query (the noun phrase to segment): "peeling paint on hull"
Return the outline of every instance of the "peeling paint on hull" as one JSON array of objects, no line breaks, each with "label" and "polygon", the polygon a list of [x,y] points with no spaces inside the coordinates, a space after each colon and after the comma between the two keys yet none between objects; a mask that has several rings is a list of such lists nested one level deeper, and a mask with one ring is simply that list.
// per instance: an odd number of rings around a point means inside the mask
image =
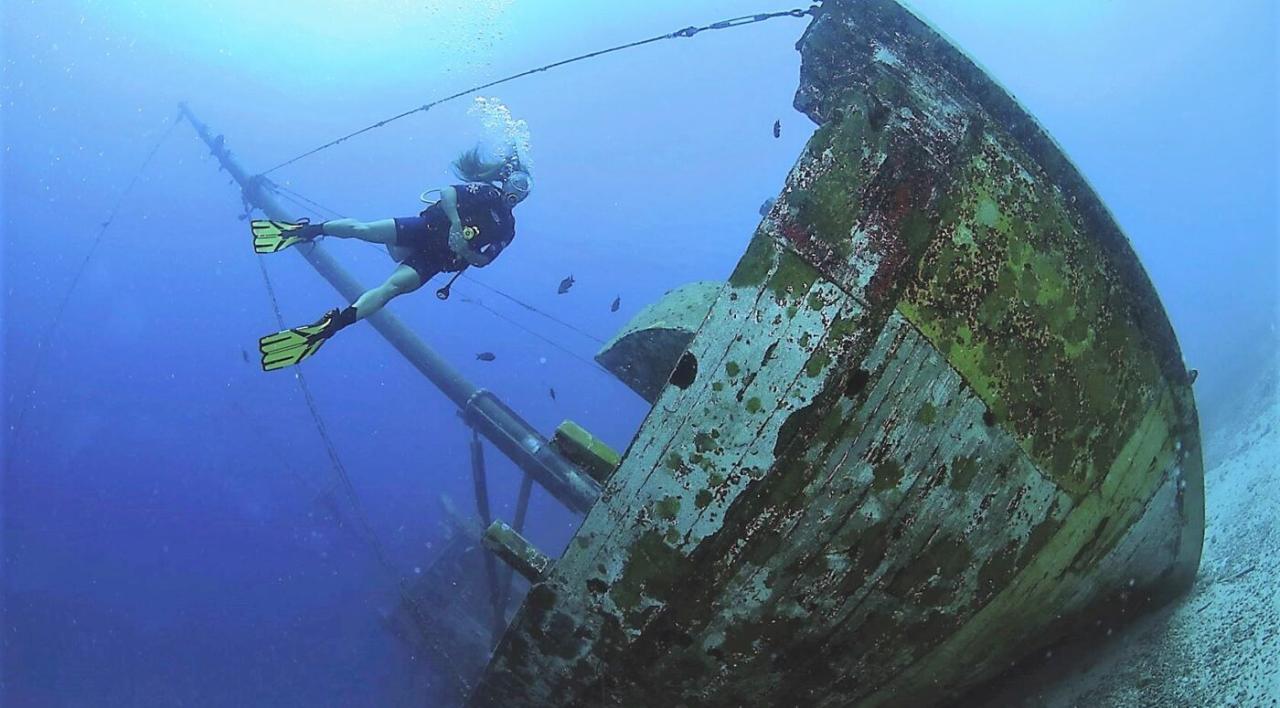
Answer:
[{"label": "peeling paint on hull", "polygon": [[1203,494],[1198,425],[1187,377],[1167,317],[1130,247],[1093,192],[1029,116],[958,51],[891,0],[828,0],[799,44],[804,61],[796,105],[821,125],[688,348],[698,373],[690,385],[664,387],[630,449],[549,578],[534,587],[472,697],[472,705],[929,705],[945,702],[1068,631],[1128,613],[1185,588],[1195,574],[1203,531]]}]

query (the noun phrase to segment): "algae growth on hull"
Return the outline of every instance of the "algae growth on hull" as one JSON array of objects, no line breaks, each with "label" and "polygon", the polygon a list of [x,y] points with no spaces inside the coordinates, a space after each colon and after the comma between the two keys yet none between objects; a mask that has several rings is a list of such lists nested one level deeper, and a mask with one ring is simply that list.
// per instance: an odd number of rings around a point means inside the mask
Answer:
[{"label": "algae growth on hull", "polygon": [[693,380],[664,388],[624,459],[547,580],[536,585],[488,668],[472,704],[695,704],[930,705],[952,698],[1072,627],[1184,587],[1196,571],[1203,528],[1201,465],[1195,409],[1177,346],[1158,300],[1123,236],[1083,180],[1029,116],[956,49],[891,0],[827,1],[799,43],[803,64],[796,105],[820,125],[684,354],[697,364]]}]

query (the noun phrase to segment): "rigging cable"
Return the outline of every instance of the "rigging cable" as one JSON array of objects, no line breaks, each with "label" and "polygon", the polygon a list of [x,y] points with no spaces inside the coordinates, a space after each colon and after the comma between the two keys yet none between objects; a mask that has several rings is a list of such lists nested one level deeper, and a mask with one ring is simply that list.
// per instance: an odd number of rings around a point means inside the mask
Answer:
[{"label": "rigging cable", "polygon": [[37,357],[30,378],[28,403],[19,409],[18,418],[10,428],[11,441],[11,454],[7,459],[16,460],[16,455],[12,451],[16,450],[26,413],[35,406],[35,396],[46,357],[39,354],[47,349],[65,313],[72,296],[109,228],[117,217],[126,199],[181,119],[180,113],[156,141],[117,198],[106,220],[101,223],[98,231],[88,251],[76,271],[53,316],[37,344]]},{"label": "rigging cable", "polygon": [[[319,216],[319,213],[314,208],[310,207],[301,201],[285,193],[279,193],[278,196],[283,200],[288,202],[301,211],[301,212],[313,214]],[[245,214],[247,216],[252,213],[252,209]]]},{"label": "rigging cable", "polygon": [[[369,549],[379,566],[395,586],[403,604],[408,608],[424,640],[449,661],[453,661],[448,648],[437,641],[426,614],[412,594],[400,572],[396,569],[362,505],[357,492],[328,432],[308,383],[300,367],[295,367],[293,371],[318,434],[322,441],[335,476],[356,521],[357,536]],[[269,182],[269,186],[277,191],[281,197],[303,210],[318,214],[321,210],[345,219],[345,216],[291,189]],[[258,256],[257,261],[278,327],[283,330],[286,326],[274,287],[262,258]]]},{"label": "rigging cable", "polygon": [[282,196],[289,195],[311,206],[312,210],[318,214],[326,213],[339,219],[350,218],[345,215],[313,200],[298,192],[289,188],[274,182],[269,182],[271,188],[283,193]]},{"label": "rigging cable", "polygon": [[690,26],[668,33],[591,52],[530,69],[460,91],[451,95],[440,98],[376,122],[291,158],[268,169],[260,174],[265,175],[360,135],[417,113],[427,111],[433,107],[489,88],[534,74],[588,59],[665,40],[677,38],[690,38],[701,32],[739,27],[781,17],[802,18],[816,13],[820,5],[812,5],[807,8],[740,16],[702,26]]},{"label": "rigging cable", "polygon": [[527,309],[583,336],[602,346],[606,341],[577,327],[516,298],[494,287],[477,280],[470,276],[464,274],[463,279],[480,286]]},{"label": "rigging cable", "polygon": [[464,296],[462,301],[475,305],[489,312],[496,317],[505,321],[548,344],[584,364],[607,374],[612,377],[612,373],[595,362],[587,359],[549,338],[523,325],[495,310],[477,299],[468,298]]},{"label": "rigging cable", "polygon": [[[427,617],[406,586],[403,576],[396,570],[363,507],[348,473],[327,430],[315,399],[300,367],[295,367],[293,372],[301,390],[318,434],[322,441],[334,472],[356,520],[360,535],[382,569],[394,583],[402,601],[407,606],[417,623],[423,639],[448,660],[452,660],[448,648],[436,640]],[[257,261],[278,324],[281,330],[286,328],[277,297],[262,258],[258,256]]]}]

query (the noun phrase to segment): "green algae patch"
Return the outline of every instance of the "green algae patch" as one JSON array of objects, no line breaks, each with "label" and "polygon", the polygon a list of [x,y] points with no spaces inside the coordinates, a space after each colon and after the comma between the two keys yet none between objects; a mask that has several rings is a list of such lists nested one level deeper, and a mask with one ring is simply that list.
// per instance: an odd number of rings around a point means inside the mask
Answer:
[{"label": "green algae patch", "polygon": [[[798,634],[805,630],[808,624],[804,619],[782,617],[764,621],[747,621],[730,625],[726,630],[721,650],[729,656],[746,658],[757,657],[762,652],[768,652],[776,648],[788,646]],[[720,705],[749,705],[750,699],[746,702],[716,703]]]},{"label": "green algae patch", "polygon": [[[873,134],[868,128],[868,111],[850,111],[841,121],[824,123],[809,140],[810,159],[822,160],[822,170],[807,188],[794,190],[787,195],[788,204],[795,212],[795,223],[802,225],[813,239],[829,248],[842,259],[847,259],[852,251],[852,231],[861,213],[857,198],[865,187],[868,174],[863,164],[864,153],[883,150],[887,139],[884,135]],[[853,94],[845,98],[851,102],[863,103],[865,96]]]},{"label": "green algae patch", "polygon": [[933,578],[944,581],[957,580],[966,570],[973,561],[972,552],[964,540],[957,537],[940,536],[923,549],[913,562],[899,571],[894,577],[893,581],[885,588],[887,593],[903,599],[913,592],[920,590]]},{"label": "green algae patch", "polygon": [[979,569],[974,599],[975,604],[984,603],[1001,590],[1006,587],[1013,574],[1018,568],[1019,550],[1021,545],[1021,541],[1012,541],[993,554],[983,563]]},{"label": "green algae patch", "polygon": [[757,287],[763,283],[773,266],[776,257],[777,247],[771,238],[766,234],[758,230],[748,245],[747,249],[729,279],[729,283],[736,287]]},{"label": "green algae patch", "polygon": [[655,514],[658,518],[669,521],[674,520],[677,516],[681,506],[681,502],[679,498],[674,496],[666,496],[655,505]]},{"label": "green algae patch", "polygon": [[730,361],[725,364],[725,368],[726,374],[730,377],[736,377],[740,372],[740,366],[737,362]]},{"label": "green algae patch", "polygon": [[815,378],[824,372],[830,363],[830,356],[828,352],[824,350],[819,350],[813,354],[806,364],[805,369],[805,374],[811,378]]},{"label": "green algae patch", "polygon": [[[1142,335],[1132,305],[1138,284],[1123,281],[1109,255],[1091,233],[1084,233],[1060,194],[1044,177],[1029,180],[1017,152],[982,134],[968,140],[938,207],[938,232],[955,236],[928,241],[897,309],[940,350],[990,410],[989,423],[1002,426],[1053,480],[1077,496],[1084,493],[1107,468],[1145,410],[1161,377],[1154,352]],[[956,472],[952,483],[967,486],[966,473]],[[920,423],[930,414],[917,412]]]},{"label": "green algae patch", "polygon": [[923,254],[932,239],[935,229],[933,219],[924,212],[918,209],[911,209],[903,218],[900,228],[902,237],[913,260]]},{"label": "green algae patch", "polygon": [[624,612],[630,612],[636,608],[642,596],[649,596],[662,600],[677,581],[683,559],[676,549],[666,543],[663,533],[656,530],[648,530],[632,546],[621,576],[608,592],[615,605]]},{"label": "green algae patch", "polygon": [[981,225],[994,228],[999,224],[1000,216],[999,210],[995,202],[989,197],[984,197],[979,201],[976,214],[976,222]]},{"label": "green algae patch", "polygon": [[777,268],[766,282],[768,289],[780,298],[789,297],[798,297],[807,295],[820,276],[819,272],[812,266],[790,250],[783,250],[779,257]]},{"label": "green algae patch", "polygon": [[876,465],[873,469],[873,479],[872,488],[876,491],[883,491],[894,488],[900,483],[904,476],[904,470],[899,462],[892,460],[887,460]]},{"label": "green algae patch", "polygon": [[979,468],[978,464],[974,458],[969,456],[963,456],[955,459],[952,465],[951,473],[948,483],[951,489],[958,491],[963,491],[967,489],[976,475]]},{"label": "green algae patch", "polygon": [[695,449],[700,453],[705,453],[716,448],[715,438],[709,433],[704,431],[700,431],[695,434],[694,439]]},{"label": "green algae patch", "polygon": [[918,422],[925,425],[932,425],[936,420],[936,407],[930,402],[925,402],[917,412],[915,419]]},{"label": "green algae patch", "polygon": [[752,397],[746,401],[745,407],[748,412],[753,414],[760,412],[763,408],[762,400],[758,397]]}]

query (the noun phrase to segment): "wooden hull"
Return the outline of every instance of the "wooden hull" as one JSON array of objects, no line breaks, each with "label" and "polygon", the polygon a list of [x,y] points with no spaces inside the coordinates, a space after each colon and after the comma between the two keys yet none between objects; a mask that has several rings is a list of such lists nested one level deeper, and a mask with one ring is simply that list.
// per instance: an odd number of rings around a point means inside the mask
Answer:
[{"label": "wooden hull", "polygon": [[1203,488],[1198,426],[1188,378],[1167,318],[1132,249],[1094,193],[1033,119],[961,53],[892,0],[828,0],[799,44],[804,61],[796,106],[821,125],[788,177],[787,184],[690,344],[697,374],[686,386],[665,386],[618,469],[547,580],[534,586],[472,696],[472,705],[920,706],[944,703],[1070,631],[1111,623],[1186,588],[1195,576],[1203,532]]}]

